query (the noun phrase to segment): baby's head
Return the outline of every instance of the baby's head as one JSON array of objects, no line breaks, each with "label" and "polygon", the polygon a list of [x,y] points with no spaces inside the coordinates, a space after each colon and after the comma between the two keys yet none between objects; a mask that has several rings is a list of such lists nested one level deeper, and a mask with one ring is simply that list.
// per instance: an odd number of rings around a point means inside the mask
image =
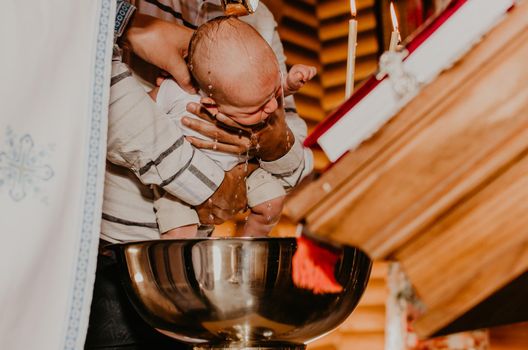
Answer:
[{"label": "baby's head", "polygon": [[242,125],[252,125],[260,123],[278,108],[282,94],[282,81],[278,62],[272,49],[254,28],[234,17],[219,17],[208,22],[199,27],[190,41],[188,61],[192,76],[203,92],[208,96],[203,101]]}]

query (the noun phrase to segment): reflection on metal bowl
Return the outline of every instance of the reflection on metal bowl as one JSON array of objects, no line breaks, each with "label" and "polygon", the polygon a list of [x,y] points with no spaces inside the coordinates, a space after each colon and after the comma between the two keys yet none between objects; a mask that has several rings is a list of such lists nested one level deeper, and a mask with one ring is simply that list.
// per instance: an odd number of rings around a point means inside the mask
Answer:
[{"label": "reflection on metal bowl", "polygon": [[337,279],[345,289],[339,294],[317,294],[293,286],[291,264],[296,248],[296,240],[289,238],[212,238],[201,239],[143,241],[112,246],[120,262],[121,274],[129,296],[140,315],[153,327],[165,334],[201,349],[248,348],[275,348],[302,349],[306,343],[334,329],[346,319],[356,306],[366,286],[370,272],[371,260],[358,249],[347,247],[342,249],[335,273]]}]

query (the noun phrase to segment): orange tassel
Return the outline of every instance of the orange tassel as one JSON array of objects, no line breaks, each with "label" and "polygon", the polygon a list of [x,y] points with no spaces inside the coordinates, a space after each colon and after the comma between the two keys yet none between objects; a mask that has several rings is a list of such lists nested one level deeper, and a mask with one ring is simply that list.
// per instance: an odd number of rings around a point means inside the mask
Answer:
[{"label": "orange tassel", "polygon": [[301,235],[297,240],[297,250],[293,256],[292,265],[292,277],[294,285],[300,288],[311,290],[314,294],[339,293],[344,289],[335,278],[334,274],[335,266],[340,256],[332,250],[321,245]]}]

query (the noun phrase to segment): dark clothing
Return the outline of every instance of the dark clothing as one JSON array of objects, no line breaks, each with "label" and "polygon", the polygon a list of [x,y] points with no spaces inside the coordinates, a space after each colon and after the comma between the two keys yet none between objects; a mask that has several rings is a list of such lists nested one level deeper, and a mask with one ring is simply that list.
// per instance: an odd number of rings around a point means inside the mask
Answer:
[{"label": "dark clothing", "polygon": [[191,348],[161,334],[148,325],[137,313],[130,302],[119,279],[117,263],[113,257],[99,254],[97,265],[97,270],[87,336],[85,350],[187,350]]}]

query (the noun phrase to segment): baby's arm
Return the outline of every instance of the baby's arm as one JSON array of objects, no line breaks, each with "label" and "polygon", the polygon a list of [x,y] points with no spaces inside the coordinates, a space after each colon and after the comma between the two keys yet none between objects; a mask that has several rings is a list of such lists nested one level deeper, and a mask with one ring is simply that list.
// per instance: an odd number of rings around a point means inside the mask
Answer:
[{"label": "baby's arm", "polygon": [[287,96],[295,93],[317,74],[316,68],[312,66],[308,66],[300,64],[297,64],[292,66],[287,75],[283,83],[283,87],[284,95]]}]

